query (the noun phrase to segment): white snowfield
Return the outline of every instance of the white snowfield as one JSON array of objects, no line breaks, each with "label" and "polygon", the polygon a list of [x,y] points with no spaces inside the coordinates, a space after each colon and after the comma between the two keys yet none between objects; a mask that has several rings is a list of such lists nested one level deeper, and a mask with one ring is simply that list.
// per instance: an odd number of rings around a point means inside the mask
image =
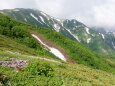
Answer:
[{"label": "white snowfield", "polygon": [[79,43],[80,41],[77,35],[74,35],[69,29],[65,29],[78,41]]},{"label": "white snowfield", "polygon": [[40,13],[44,16],[49,20],[50,20],[49,16],[43,12]]},{"label": "white snowfield", "polygon": [[103,39],[105,39],[105,38],[104,34],[101,34]]},{"label": "white snowfield", "polygon": [[46,24],[42,16],[39,16],[42,22]]},{"label": "white snowfield", "polygon": [[60,26],[57,24],[54,24],[54,28],[58,33],[60,29]]},{"label": "white snowfield", "polygon": [[89,29],[90,28],[85,27],[87,33],[90,34]]},{"label": "white snowfield", "polygon": [[31,35],[35,38],[43,45],[47,48],[48,48],[50,52],[54,54],[56,56],[60,58],[61,60],[66,61],[66,59],[62,53],[57,49],[53,47],[51,47],[42,42],[43,41],[39,38],[37,38],[39,37],[33,34]]},{"label": "white snowfield", "polygon": [[42,24],[38,19],[35,15],[34,17],[34,14],[30,13],[30,17],[31,16],[40,23]]},{"label": "white snowfield", "polygon": [[87,43],[90,43],[91,39],[92,38],[88,38],[87,41]]},{"label": "white snowfield", "polygon": [[115,50],[115,46],[113,42],[112,41],[112,45]]}]

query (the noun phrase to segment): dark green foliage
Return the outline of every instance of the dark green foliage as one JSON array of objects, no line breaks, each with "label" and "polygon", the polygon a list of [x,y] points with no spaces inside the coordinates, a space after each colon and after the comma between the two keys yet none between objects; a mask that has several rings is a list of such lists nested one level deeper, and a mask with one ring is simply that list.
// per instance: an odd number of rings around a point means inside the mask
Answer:
[{"label": "dark green foliage", "polygon": [[5,86],[7,86],[9,80],[9,76],[8,78],[7,76],[2,74],[1,72],[0,75],[0,83],[4,85]]},{"label": "dark green foliage", "polygon": [[25,24],[14,20],[9,18],[10,17],[3,16],[4,15],[0,14],[0,34],[10,37],[13,39],[14,39],[19,43],[23,44],[29,47],[30,48],[32,48],[37,51],[35,52],[42,56],[56,58],[58,58],[41,47],[39,43],[36,41],[35,40],[31,35],[29,31],[32,27],[33,28],[32,26],[28,25]]},{"label": "dark green foliage", "polygon": [[18,38],[24,38],[28,36],[29,34],[25,28],[27,27],[21,26],[16,26],[12,28],[11,31],[11,36]]},{"label": "dark green foliage", "polygon": [[53,73],[54,70],[53,69],[49,64],[45,63],[33,63],[27,67],[27,71],[31,72],[32,75],[42,75],[48,77],[53,77],[54,74]]}]

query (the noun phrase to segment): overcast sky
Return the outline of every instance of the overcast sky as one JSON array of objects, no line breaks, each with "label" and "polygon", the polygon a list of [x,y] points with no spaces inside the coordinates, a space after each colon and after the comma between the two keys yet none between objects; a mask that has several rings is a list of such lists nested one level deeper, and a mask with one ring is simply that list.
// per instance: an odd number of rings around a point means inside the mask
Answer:
[{"label": "overcast sky", "polygon": [[115,0],[0,0],[0,9],[4,9],[21,8],[33,8],[41,10],[48,14],[49,14],[57,18],[64,19],[76,19],[91,27],[94,26],[100,27],[113,28],[115,31],[115,28],[112,27],[115,27]]}]

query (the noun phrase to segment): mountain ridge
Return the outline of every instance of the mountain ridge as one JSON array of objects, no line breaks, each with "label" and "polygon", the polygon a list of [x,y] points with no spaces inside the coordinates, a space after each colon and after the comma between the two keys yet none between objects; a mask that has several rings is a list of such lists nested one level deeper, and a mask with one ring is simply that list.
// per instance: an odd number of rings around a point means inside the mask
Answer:
[{"label": "mountain ridge", "polygon": [[[115,69],[114,59],[112,59],[106,58],[97,54],[79,42],[70,39],[66,37],[62,34],[53,30],[41,27],[37,27],[11,18],[7,16],[0,13],[0,85],[5,86],[3,85],[9,86],[7,85],[16,86],[26,86],[24,85],[31,86],[38,86],[36,85],[45,86],[75,86],[79,85],[86,86],[106,86],[104,85],[110,86],[114,86],[115,84]],[[64,62],[54,55],[49,51],[46,50],[36,39],[37,38],[32,37],[31,31],[35,31],[38,34],[40,34],[49,41],[60,47],[64,49],[65,51],[74,62],[78,61],[74,65],[72,61],[68,62]],[[35,57],[43,57],[41,58],[37,58]],[[45,42],[42,39],[43,43]],[[47,45],[49,44],[44,43]],[[46,61],[49,60],[51,61]]]},{"label": "mountain ridge", "polygon": [[78,41],[90,48],[92,50],[102,55],[109,56],[113,56],[114,58],[115,54],[115,49],[114,47],[115,43],[115,39],[114,35],[109,34],[105,33],[98,32],[87,27],[87,26],[80,22],[74,19],[69,20],[67,19],[58,19],[51,16],[41,11],[37,10],[30,9],[16,8],[18,9],[2,10],[1,12],[18,20],[20,20],[30,24],[34,24],[33,25],[47,28],[51,29],[57,32],[59,32],[63,34],[67,37],[73,40]]}]

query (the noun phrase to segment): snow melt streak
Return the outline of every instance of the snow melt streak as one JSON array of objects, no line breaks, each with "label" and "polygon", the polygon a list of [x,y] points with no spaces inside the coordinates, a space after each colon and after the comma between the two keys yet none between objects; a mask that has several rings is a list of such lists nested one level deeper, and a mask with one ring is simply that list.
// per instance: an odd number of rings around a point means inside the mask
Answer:
[{"label": "snow melt streak", "polygon": [[33,37],[37,39],[40,43],[49,49],[51,53],[52,53],[56,56],[60,58],[61,60],[66,61],[65,57],[64,56],[58,49],[51,47],[50,47],[41,41],[36,35],[32,34]]},{"label": "snow melt streak", "polygon": [[79,37],[73,34],[72,33],[70,30],[66,29],[76,40],[80,42],[79,38],[77,38]]},{"label": "snow melt streak", "polygon": [[89,29],[90,28],[85,27],[87,28],[85,28],[87,33],[90,34]]},{"label": "snow melt streak", "polygon": [[35,15],[34,17],[34,14],[31,13],[30,16],[31,16],[40,23],[42,24],[38,19]]}]

